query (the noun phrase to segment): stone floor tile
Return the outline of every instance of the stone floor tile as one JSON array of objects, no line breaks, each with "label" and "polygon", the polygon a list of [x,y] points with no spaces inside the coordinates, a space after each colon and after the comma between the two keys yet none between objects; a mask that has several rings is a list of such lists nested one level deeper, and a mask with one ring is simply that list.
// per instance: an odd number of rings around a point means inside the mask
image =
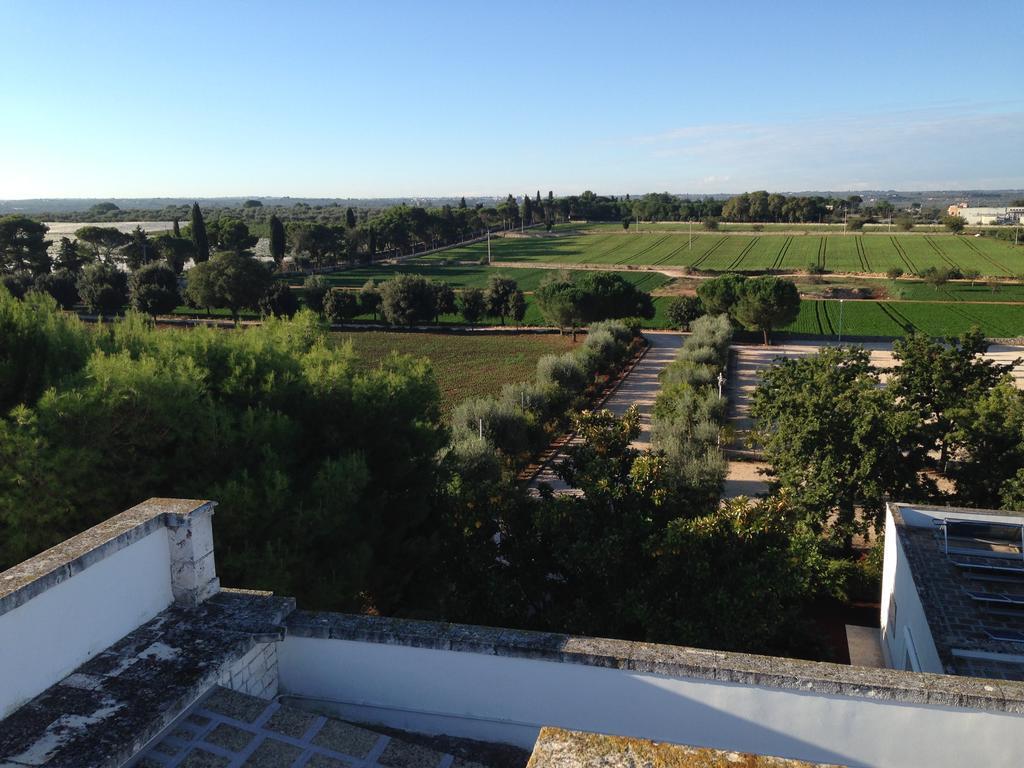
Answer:
[{"label": "stone floor tile", "polygon": [[208,734],[202,739],[206,742],[233,752],[241,752],[253,739],[255,735],[236,727],[225,724],[219,724]]},{"label": "stone floor tile", "polygon": [[337,720],[329,720],[320,731],[313,740],[314,744],[329,750],[363,759],[367,756],[380,737],[375,733]]},{"label": "stone floor tile", "polygon": [[188,754],[184,760],[179,764],[180,768],[226,768],[230,763],[229,759],[204,750],[200,747],[194,747]]},{"label": "stone floor tile", "polygon": [[282,707],[275,712],[265,724],[263,728],[300,740],[319,717],[314,714],[290,708]]},{"label": "stone floor tile", "polygon": [[436,768],[440,762],[441,754],[427,748],[392,739],[376,762],[389,768]]},{"label": "stone floor tile", "polygon": [[265,701],[224,688],[214,688],[213,693],[200,704],[202,708],[243,722],[252,723],[261,715],[268,705]]},{"label": "stone floor tile", "polygon": [[306,764],[306,768],[349,768],[353,764],[335,758],[317,754],[314,754]]},{"label": "stone floor tile", "polygon": [[304,751],[300,748],[267,737],[243,764],[244,768],[286,768],[292,765]]}]

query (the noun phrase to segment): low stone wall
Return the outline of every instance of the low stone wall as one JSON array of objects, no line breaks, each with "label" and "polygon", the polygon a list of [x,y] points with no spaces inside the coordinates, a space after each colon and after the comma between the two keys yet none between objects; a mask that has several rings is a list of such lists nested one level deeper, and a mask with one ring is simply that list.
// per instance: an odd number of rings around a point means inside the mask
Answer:
[{"label": "low stone wall", "polygon": [[280,691],[332,703],[340,714],[403,728],[532,746],[542,725],[843,765],[958,766],[969,764],[1010,767],[1024,748],[1024,684],[846,666],[636,642],[337,614],[297,612],[288,619],[288,634],[279,649]]},{"label": "low stone wall", "polygon": [[0,719],[172,604],[196,605],[219,589],[214,562],[211,520],[214,504],[208,501],[150,499],[0,574]]}]

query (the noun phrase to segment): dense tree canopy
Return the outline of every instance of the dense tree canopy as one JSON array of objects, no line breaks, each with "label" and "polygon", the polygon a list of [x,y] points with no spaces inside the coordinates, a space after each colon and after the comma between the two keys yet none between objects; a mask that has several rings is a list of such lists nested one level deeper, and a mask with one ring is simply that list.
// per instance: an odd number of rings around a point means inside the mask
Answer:
[{"label": "dense tree canopy", "polygon": [[261,298],[265,294],[273,279],[268,269],[260,262],[251,257],[231,252],[223,252],[217,254],[207,261],[196,265],[189,271],[186,295],[195,306],[225,308],[229,310],[236,320],[241,309],[256,309]]},{"label": "dense tree canopy", "polygon": [[181,298],[179,294],[177,277],[169,266],[159,263],[150,263],[134,271],[129,279],[130,302],[133,309],[154,317],[158,314],[170,313],[179,305]]},{"label": "dense tree canopy", "polygon": [[52,266],[47,250],[51,242],[45,239],[46,226],[22,216],[0,216],[0,272],[26,271],[36,275],[48,272]]},{"label": "dense tree canopy", "polygon": [[136,315],[98,335],[57,310],[47,297],[17,302],[0,291],[0,399],[5,407],[0,422],[0,569],[8,566],[152,495],[217,499],[218,569],[226,581],[296,594],[309,605],[391,613],[403,606],[428,604],[434,589],[438,522],[431,501],[438,473],[434,458],[446,434],[440,424],[437,388],[426,363],[392,357],[374,371],[358,367],[350,348],[330,345],[312,313],[235,333],[200,328],[178,333],[157,331]]}]

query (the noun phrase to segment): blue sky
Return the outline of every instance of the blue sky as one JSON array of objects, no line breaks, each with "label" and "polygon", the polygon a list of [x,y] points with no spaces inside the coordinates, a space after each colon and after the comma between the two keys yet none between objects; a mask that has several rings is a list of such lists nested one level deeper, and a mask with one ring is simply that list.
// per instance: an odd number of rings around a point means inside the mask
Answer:
[{"label": "blue sky", "polygon": [[997,188],[1024,187],[1024,1],[841,3],[812,2],[469,2],[189,2],[4,0],[0,70],[0,198],[261,195],[342,197],[518,194],[539,189],[568,195],[588,188],[601,192],[735,192],[744,190]]}]

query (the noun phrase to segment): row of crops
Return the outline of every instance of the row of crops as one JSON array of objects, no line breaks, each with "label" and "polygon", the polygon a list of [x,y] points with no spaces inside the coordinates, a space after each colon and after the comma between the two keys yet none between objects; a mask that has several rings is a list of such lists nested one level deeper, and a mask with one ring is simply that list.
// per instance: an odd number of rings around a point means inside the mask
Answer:
[{"label": "row of crops", "polygon": [[[671,267],[687,266],[706,271],[797,271],[815,265],[834,272],[884,273],[892,268],[902,269],[906,274],[918,273],[930,267],[953,267],[963,270],[978,270],[982,275],[1007,277],[1024,274],[1024,249],[1007,242],[989,238],[948,235],[740,235],[703,232],[695,235],[662,233],[620,234],[605,233],[564,236],[496,239],[491,243],[492,255],[495,260],[575,264],[664,266]],[[487,244],[477,244],[445,253],[447,258],[476,260],[487,254]]]},{"label": "row of crops", "polygon": [[921,331],[933,336],[956,335],[977,326],[990,338],[1024,338],[1024,305],[977,304],[964,302],[944,304],[921,302],[847,301],[846,302],[805,300],[801,304],[800,315],[786,330],[797,334],[832,336],[865,336],[895,337],[914,330]]}]

